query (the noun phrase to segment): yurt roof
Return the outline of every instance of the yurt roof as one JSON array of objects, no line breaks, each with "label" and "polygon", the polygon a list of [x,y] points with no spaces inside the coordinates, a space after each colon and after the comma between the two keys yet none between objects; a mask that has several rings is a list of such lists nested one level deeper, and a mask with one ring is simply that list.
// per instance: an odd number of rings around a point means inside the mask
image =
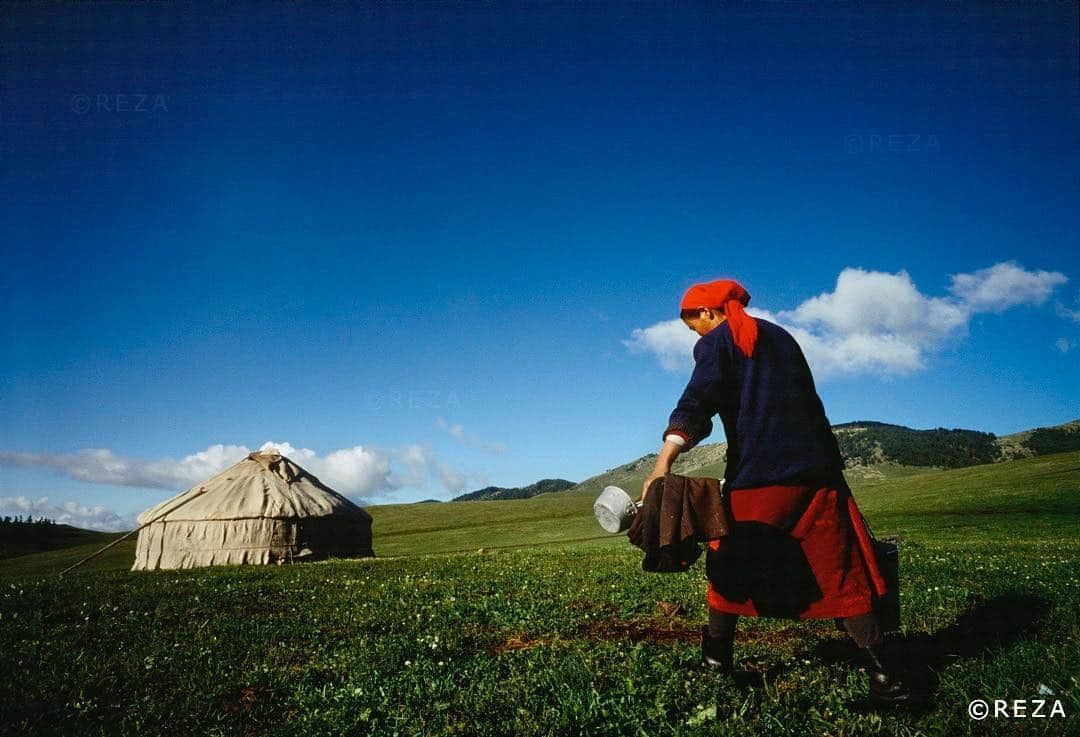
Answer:
[{"label": "yurt roof", "polygon": [[252,518],[298,518],[336,516],[371,519],[366,511],[325,485],[290,459],[275,452],[251,452],[245,459],[185,492],[150,508],[137,517],[140,526],[165,513],[160,521],[226,520]]}]

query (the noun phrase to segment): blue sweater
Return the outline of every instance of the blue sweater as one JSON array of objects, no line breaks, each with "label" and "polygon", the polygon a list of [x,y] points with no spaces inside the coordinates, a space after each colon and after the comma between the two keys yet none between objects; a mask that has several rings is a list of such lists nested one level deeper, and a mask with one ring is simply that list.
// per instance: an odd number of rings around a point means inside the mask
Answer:
[{"label": "blue sweater", "polygon": [[688,384],[670,417],[665,436],[672,431],[687,438],[686,451],[712,433],[712,416],[719,413],[728,442],[726,484],[730,488],[749,488],[790,482],[796,484],[805,479],[833,476],[842,473],[843,461],[803,353],[792,336],[780,326],[757,317],[758,335],[752,358],[747,358],[735,344],[727,321],[700,338],[694,348],[695,368]]}]

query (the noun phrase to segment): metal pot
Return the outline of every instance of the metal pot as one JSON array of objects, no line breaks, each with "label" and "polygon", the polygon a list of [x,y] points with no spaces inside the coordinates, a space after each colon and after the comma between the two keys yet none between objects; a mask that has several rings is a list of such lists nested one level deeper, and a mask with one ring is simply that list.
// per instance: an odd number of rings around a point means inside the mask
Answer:
[{"label": "metal pot", "polygon": [[633,519],[641,507],[642,502],[636,502],[623,490],[617,486],[609,485],[602,492],[594,503],[593,510],[598,522],[603,529],[610,533],[619,533],[628,529]]}]

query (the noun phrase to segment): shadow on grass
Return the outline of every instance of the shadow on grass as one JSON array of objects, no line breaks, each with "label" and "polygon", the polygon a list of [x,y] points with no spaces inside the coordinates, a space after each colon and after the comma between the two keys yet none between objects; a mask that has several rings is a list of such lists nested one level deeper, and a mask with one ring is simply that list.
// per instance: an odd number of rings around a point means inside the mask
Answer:
[{"label": "shadow on grass", "polygon": [[[958,660],[981,657],[1005,648],[1024,636],[1039,631],[1052,605],[1050,600],[1030,595],[1006,594],[987,600],[974,599],[971,606],[950,626],[931,634],[924,632],[910,632],[905,635],[891,635],[886,637],[888,651],[905,672],[905,678],[915,692],[930,702],[937,689],[940,671]],[[850,638],[820,641],[813,653],[824,662],[858,661],[859,649]]]}]

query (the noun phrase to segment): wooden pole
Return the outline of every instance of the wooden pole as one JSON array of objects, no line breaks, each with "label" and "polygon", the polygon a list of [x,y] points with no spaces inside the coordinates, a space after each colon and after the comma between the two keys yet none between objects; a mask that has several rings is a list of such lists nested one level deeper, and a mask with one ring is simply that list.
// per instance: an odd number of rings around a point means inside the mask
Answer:
[{"label": "wooden pole", "polygon": [[88,561],[103,553],[141,530],[147,526],[158,521],[163,517],[196,498],[205,492],[205,487],[200,487],[199,491],[195,494],[143,524],[131,531],[65,569],[59,572],[61,576]]}]

